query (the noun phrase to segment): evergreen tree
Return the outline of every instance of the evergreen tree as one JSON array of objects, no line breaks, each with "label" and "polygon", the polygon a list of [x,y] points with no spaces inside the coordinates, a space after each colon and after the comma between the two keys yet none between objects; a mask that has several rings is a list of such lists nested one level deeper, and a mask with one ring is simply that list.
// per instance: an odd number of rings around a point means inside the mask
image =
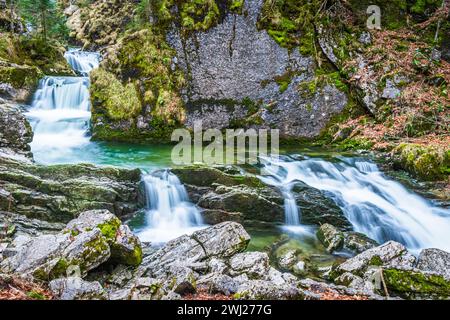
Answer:
[{"label": "evergreen tree", "polygon": [[18,2],[20,13],[25,20],[29,28],[33,31],[41,35],[45,42],[50,37],[56,37],[58,38],[66,36],[67,32],[65,25],[65,20],[62,13],[58,8],[55,0],[17,0]]}]

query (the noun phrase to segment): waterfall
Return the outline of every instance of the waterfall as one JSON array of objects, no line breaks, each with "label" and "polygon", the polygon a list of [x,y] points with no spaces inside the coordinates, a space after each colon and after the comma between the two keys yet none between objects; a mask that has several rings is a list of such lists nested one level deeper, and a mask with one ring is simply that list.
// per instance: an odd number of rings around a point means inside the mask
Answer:
[{"label": "waterfall", "polygon": [[89,52],[83,51],[79,49],[70,49],[64,55],[69,64],[75,72],[81,75],[86,76],[94,69],[99,66],[100,59],[100,55],[95,52]]},{"label": "waterfall", "polygon": [[34,136],[31,146],[36,161],[47,163],[58,162],[62,159],[68,159],[74,150],[80,149],[88,144],[90,139],[88,134],[90,117],[90,104],[88,72],[98,65],[99,54],[77,51],[69,51],[66,55],[67,60],[75,70],[86,75],[82,77],[47,76],[42,79],[34,96],[31,107],[26,114],[33,128]]},{"label": "waterfall", "polygon": [[300,161],[295,161],[291,159],[262,159],[264,170],[267,174],[262,178],[266,181],[275,181],[280,186],[288,187],[299,181],[322,191],[333,200],[343,210],[344,214],[353,226],[354,230],[365,234],[381,243],[391,240],[401,242],[413,251],[432,247],[450,251],[450,210],[434,206],[431,202],[416,194],[409,191],[399,183],[385,177],[375,164],[361,159],[340,158],[338,162],[330,162],[319,159],[307,159]]},{"label": "waterfall", "polygon": [[166,170],[143,176],[145,186],[147,203],[146,210],[146,227],[137,233],[140,239],[147,242],[158,243],[163,243],[185,234],[189,234],[204,227],[202,221],[201,215],[197,207],[190,202],[186,189],[180,181],[178,177]]},{"label": "waterfall", "polygon": [[295,181],[286,181],[284,177],[285,173],[283,168],[279,166],[271,165],[267,158],[261,160],[265,165],[263,168],[264,175],[257,177],[265,184],[277,187],[283,195],[284,199],[285,221],[283,228],[285,231],[305,236],[313,236],[313,228],[301,224],[301,209],[297,205],[296,200],[292,192],[292,189],[295,185]]}]

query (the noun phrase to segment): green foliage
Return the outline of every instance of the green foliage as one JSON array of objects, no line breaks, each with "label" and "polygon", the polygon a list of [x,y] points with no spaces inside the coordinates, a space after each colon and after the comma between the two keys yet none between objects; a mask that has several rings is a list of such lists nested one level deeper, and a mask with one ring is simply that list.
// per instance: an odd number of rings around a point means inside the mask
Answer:
[{"label": "green foliage", "polygon": [[430,147],[414,144],[402,144],[393,151],[394,155],[394,161],[396,166],[407,171],[424,180],[437,180],[444,179],[450,173],[450,154],[449,150],[445,150],[440,148]]},{"label": "green foliage", "polygon": [[53,38],[61,40],[67,40],[69,32],[65,24],[65,18],[63,12],[58,7],[56,1],[50,0],[19,0],[18,5],[20,14],[24,19],[28,25],[32,27],[32,31],[39,34],[46,42],[48,38]]},{"label": "green foliage", "polygon": [[39,300],[46,300],[46,298],[43,294],[33,290],[28,292],[27,291],[27,296],[32,299]]},{"label": "green foliage", "polygon": [[142,108],[137,93],[136,89],[132,83],[128,83],[124,85],[111,73],[108,72],[101,68],[93,71],[91,75],[92,83],[90,90],[92,99],[98,103],[93,105],[94,109],[101,102],[105,109],[106,114],[110,119],[117,120],[132,118],[138,115]]},{"label": "green foliage", "polygon": [[315,0],[265,0],[258,26],[261,29],[266,29],[271,37],[281,46],[289,48],[300,46],[301,53],[306,55],[312,53],[314,49],[314,42],[315,40],[313,23],[320,10],[321,5],[321,1]]}]

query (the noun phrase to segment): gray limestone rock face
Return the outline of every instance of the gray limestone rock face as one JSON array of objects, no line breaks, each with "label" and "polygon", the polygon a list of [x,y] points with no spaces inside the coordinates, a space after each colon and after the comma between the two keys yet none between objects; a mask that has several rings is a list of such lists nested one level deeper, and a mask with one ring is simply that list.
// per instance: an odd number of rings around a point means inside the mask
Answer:
[{"label": "gray limestone rock face", "polygon": [[[197,32],[187,38],[182,36],[178,27],[173,27],[167,38],[168,43],[176,50],[177,56],[173,65],[181,68],[189,80],[185,89],[182,93],[187,109],[186,125],[191,128],[196,121],[202,121],[204,129],[211,128],[224,129],[250,116],[259,120],[250,127],[261,128],[279,128],[282,136],[293,137],[313,137],[318,135],[333,115],[342,111],[347,102],[347,96],[332,86],[326,86],[310,97],[303,97],[298,88],[300,83],[312,80],[314,76],[314,62],[312,57],[302,56],[297,48],[290,50],[279,46],[265,30],[258,30],[257,25],[263,0],[249,0],[244,2],[244,14],[226,13],[220,24],[204,32]],[[251,101],[259,107],[254,114],[250,114],[246,101]],[[289,83],[281,85],[279,79],[289,79]]]}]

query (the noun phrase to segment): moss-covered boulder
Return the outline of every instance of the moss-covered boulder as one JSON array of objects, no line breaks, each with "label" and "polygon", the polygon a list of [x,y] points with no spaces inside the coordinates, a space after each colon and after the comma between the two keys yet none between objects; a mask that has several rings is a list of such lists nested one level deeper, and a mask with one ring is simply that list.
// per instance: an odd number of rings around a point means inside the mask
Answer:
[{"label": "moss-covered boulder", "polygon": [[106,262],[117,264],[136,266],[142,262],[142,251],[141,244],[138,238],[132,234],[128,227],[123,225],[117,217],[105,210],[94,210],[81,213],[79,217],[69,222],[65,229],[54,235],[43,235],[19,241],[12,241],[9,250],[14,253],[4,260],[0,265],[0,271],[11,273],[20,273],[33,276],[37,279],[47,281],[62,277],[74,275],[84,277],[92,270]]},{"label": "moss-covered boulder", "polygon": [[179,127],[184,120],[185,113],[184,106],[179,93],[184,81],[183,75],[173,67],[173,59],[175,54],[172,48],[166,44],[160,32],[153,28],[149,28],[138,31],[128,31],[108,53],[100,68],[91,74],[91,86],[90,90],[93,104],[92,115],[93,138],[104,140],[117,140],[138,142],[151,141],[169,141],[173,129]]},{"label": "moss-covered boulder", "polygon": [[16,250],[16,254],[2,261],[0,268],[3,272],[12,273],[18,273],[32,276],[37,279],[45,281],[49,281],[62,276],[66,276],[68,272],[74,272],[84,276],[91,270],[108,260],[110,256],[110,251],[106,240],[98,229],[94,229],[75,236],[67,233],[59,233],[55,235],[44,235],[29,239],[18,244],[12,243],[12,247]]},{"label": "moss-covered boulder", "polygon": [[344,233],[340,231],[332,225],[328,224],[324,224],[318,230],[316,235],[319,240],[326,248],[328,252],[331,252],[342,249],[344,242]]},{"label": "moss-covered boulder", "polygon": [[368,269],[372,266],[380,267],[385,266],[393,266],[401,268],[411,268],[415,265],[416,259],[402,244],[393,241],[389,241],[377,247],[367,250],[348,260],[338,265],[334,266],[330,276],[334,279],[345,273],[350,273],[362,277]]},{"label": "moss-covered boulder", "polygon": [[408,171],[418,178],[425,180],[445,180],[450,173],[450,151],[448,148],[436,147],[431,147],[423,145],[405,143],[398,146],[393,152],[394,167]]},{"label": "moss-covered boulder", "polygon": [[450,296],[450,279],[438,274],[414,269],[388,268],[383,269],[383,276],[388,290],[391,294],[394,293],[408,299],[448,299]]},{"label": "moss-covered boulder", "polygon": [[26,36],[12,35],[9,33],[2,33],[0,30],[0,97],[20,102],[26,101],[37,86],[39,80],[45,75],[75,75],[64,57],[65,48],[56,42],[46,42],[38,38],[34,38]]},{"label": "moss-covered boulder", "polygon": [[107,210],[94,210],[81,213],[77,219],[70,221],[64,231],[75,235],[95,228],[99,229],[107,241],[111,251],[111,261],[115,263],[127,265],[139,265],[142,261],[142,248],[139,239],[134,235],[133,235],[128,226],[122,225],[121,221]]}]

